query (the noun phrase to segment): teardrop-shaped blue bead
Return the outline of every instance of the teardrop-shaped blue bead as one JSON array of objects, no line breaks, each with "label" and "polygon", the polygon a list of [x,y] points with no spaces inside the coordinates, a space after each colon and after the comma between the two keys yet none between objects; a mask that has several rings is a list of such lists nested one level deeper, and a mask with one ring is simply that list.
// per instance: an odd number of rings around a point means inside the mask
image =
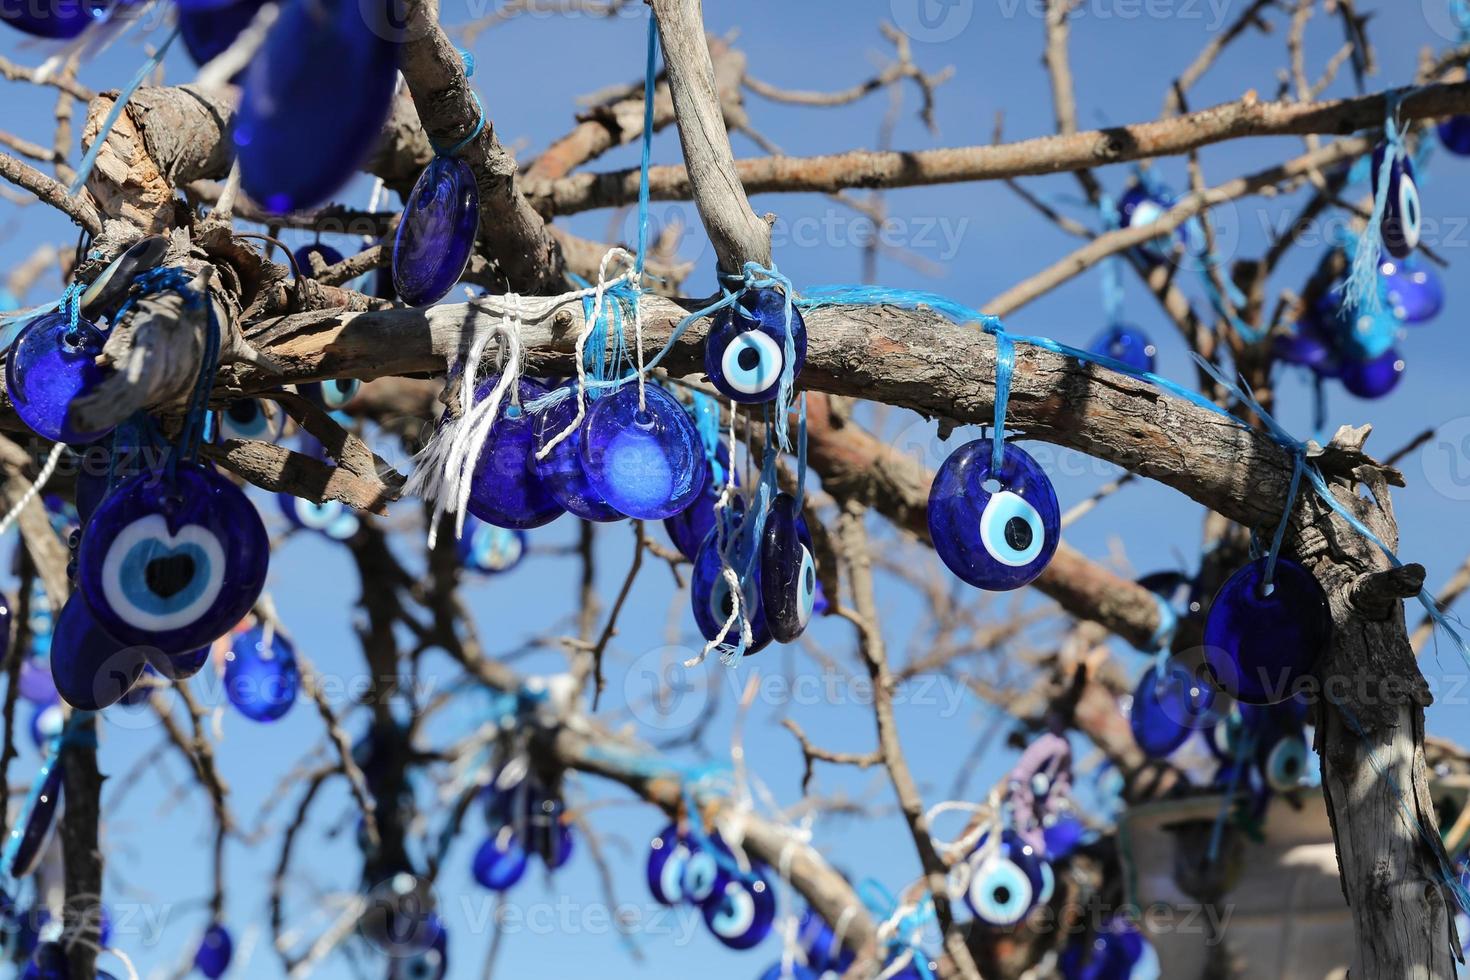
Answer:
[{"label": "teardrop-shaped blue bead", "polygon": [[209,925],[202,937],[194,959],[195,968],[210,980],[216,980],[223,975],[230,963],[233,952],[233,944],[231,935],[224,925],[216,921]]},{"label": "teardrop-shaped blue bead", "polygon": [[436,157],[423,172],[407,199],[395,239],[392,264],[394,286],[403,301],[412,306],[426,306],[441,300],[462,276],[472,252],[479,226],[479,194],[473,171],[464,161],[454,157]]},{"label": "teardrop-shaped blue bead", "polygon": [[[549,492],[567,511],[580,518],[598,522],[609,522],[622,519],[624,515],[608,504],[593,487],[584,468],[582,450],[588,419],[585,415],[583,420],[567,437],[556,444],[544,459],[533,457],[535,469]],[[571,424],[578,414],[574,383],[567,397],[535,415],[536,453]]]},{"label": "teardrop-shaped blue bead", "polygon": [[51,649],[50,661],[52,676],[59,694],[71,706],[80,710],[97,711],[117,702],[135,684],[145,665],[145,648],[115,640],[104,630],[81,595],[75,592],[63,607],[57,621]]},{"label": "teardrop-shaped blue bead", "polygon": [[502,892],[513,886],[524,876],[528,863],[528,856],[509,828],[503,828],[485,840],[474,856],[472,870],[474,878],[483,887],[494,892]]},{"label": "teardrop-shaped blue bead", "polygon": [[46,439],[74,444],[94,441],[111,430],[87,433],[77,431],[67,423],[68,408],[74,399],[95,389],[109,374],[94,362],[102,349],[105,338],[91,321],[80,319],[74,331],[65,313],[53,312],[36,318],[25,328],[9,350],[6,360],[7,391],[17,414],[26,425]]},{"label": "teardrop-shaped blue bead", "polygon": [[379,142],[397,80],[399,30],[391,26],[387,0],[289,0],[246,74],[233,134],[244,189],[256,202],[276,214],[323,204],[351,178]]},{"label": "teardrop-shaped blue bead", "polygon": [[33,872],[38,864],[55,823],[55,818],[62,791],[63,766],[58,758],[44,763],[46,768],[41,776],[40,792],[23,826],[17,826],[11,830],[7,848],[12,855],[8,871],[11,878],[21,878]]},{"label": "teardrop-shaped blue bead", "polygon": [[640,408],[638,383],[630,383],[597,400],[592,409],[583,443],[583,465],[592,486],[607,503],[629,517],[645,520],[665,519],[684,510],[698,496],[707,478],[703,444],[694,425],[681,404],[661,388],[649,383],[646,387],[646,408]]},{"label": "teardrop-shaped blue bead", "polygon": [[266,647],[263,629],[258,625],[237,635],[233,640],[225,671],[226,693],[232,704],[250,719],[261,722],[273,722],[284,716],[294,704],[298,693],[300,677],[293,646],[279,631],[275,631],[270,646]]}]

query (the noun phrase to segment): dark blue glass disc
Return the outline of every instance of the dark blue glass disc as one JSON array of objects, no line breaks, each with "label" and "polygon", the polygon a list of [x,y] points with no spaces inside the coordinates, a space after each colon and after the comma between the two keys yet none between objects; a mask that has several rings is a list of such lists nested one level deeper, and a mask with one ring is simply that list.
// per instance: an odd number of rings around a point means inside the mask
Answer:
[{"label": "dark blue glass disc", "polygon": [[323,265],[328,267],[343,261],[344,257],[338,249],[321,242],[314,242],[301,247],[292,254],[300,276],[311,279],[314,275],[314,266],[311,260],[312,256],[318,256]]},{"label": "dark blue glass disc", "polygon": [[[775,288],[748,290],[735,305],[716,311],[705,347],[704,370],[717,389],[738,403],[759,403],[773,401],[778,397],[780,377],[785,363],[786,317],[786,296]],[[794,348],[793,377],[799,375],[805,361],[807,344],[806,328],[800,313],[793,304],[791,311],[790,330]]]},{"label": "dark blue glass disc", "polygon": [[106,632],[80,594],[73,594],[67,601],[58,617],[50,654],[52,678],[62,699],[76,709],[96,711],[117,702],[133,687],[143,670],[146,660],[147,645],[134,645],[116,640]]},{"label": "dark blue glass disc", "polygon": [[1140,371],[1153,372],[1155,368],[1156,349],[1146,334],[1137,327],[1124,324],[1116,324],[1105,329],[1092,343],[1089,349],[1092,353],[1112,358]]},{"label": "dark blue glass disc", "polygon": [[[534,459],[534,466],[544,485],[561,506],[576,517],[597,522],[609,522],[623,519],[623,515],[600,497],[588,478],[583,463],[583,446],[589,418],[585,416],[582,423],[555,446],[544,459]],[[574,383],[568,387],[572,394],[534,416],[534,424],[537,452],[569,426],[578,413]]]},{"label": "dark blue glass disc", "polygon": [[176,654],[195,650],[229,631],[252,608],[263,587],[268,569],[269,541],[258,512],[241,490],[220,474],[202,465],[181,464],[172,476],[146,472],[122,482],[96,510],[84,536],[78,558],[79,590],[101,626],[119,640]]},{"label": "dark blue glass disc", "polygon": [[473,859],[472,872],[475,879],[482,887],[495,892],[505,891],[516,884],[524,876],[528,863],[528,856],[515,837],[510,828],[506,827],[488,837],[477,851]]},{"label": "dark blue glass disc", "polygon": [[703,444],[687,412],[669,393],[651,383],[646,386],[646,409],[640,409],[638,384],[630,383],[594,402],[583,441],[583,466],[593,488],[606,503],[629,517],[645,520],[662,520],[681,512],[692,503],[704,486],[706,466]]},{"label": "dark blue glass disc", "polygon": [[1316,658],[1330,640],[1332,629],[1327,600],[1317,579],[1301,565],[1284,557],[1277,561],[1270,596],[1260,594],[1267,560],[1263,557],[1247,564],[1230,577],[1215,596],[1207,614],[1204,633],[1205,656],[1208,668],[1204,676],[1218,687],[1246,704],[1272,704],[1293,696],[1297,681],[1309,672]]},{"label": "dark blue glass disc", "polygon": [[816,592],[816,570],[813,544],[807,525],[794,498],[785,492],[779,492],[770,504],[764,529],[760,557],[760,585],[765,623],[777,642],[789,643],[798,638],[805,629],[812,615]]},{"label": "dark blue glass disc", "polygon": [[207,928],[201,938],[194,962],[195,968],[204,976],[212,980],[218,980],[228,968],[232,957],[233,949],[232,937],[224,925],[218,922],[212,922]]},{"label": "dark blue glass disc", "polygon": [[[563,514],[564,509],[547,487],[537,471],[534,458],[534,419],[507,396],[499,409],[499,415],[484,442],[474,468],[468,507],[470,514],[497,527],[512,529],[529,529],[545,525]],[[546,393],[546,389],[532,380],[523,378],[519,382],[519,401],[526,403]],[[499,378],[492,376],[478,385],[476,402],[488,398]]]},{"label": "dark blue glass disc", "polygon": [[209,660],[212,647],[206,646],[198,649],[180,654],[166,654],[154,648],[146,648],[145,653],[149,665],[159,674],[172,681],[186,680],[199,672]]},{"label": "dark blue glass disc", "polygon": [[378,144],[397,79],[398,47],[386,0],[289,0],[246,73],[233,134],[244,190],[266,210],[277,214],[314,207],[325,202],[348,181]]},{"label": "dark blue glass disc", "polygon": [[1459,156],[1470,156],[1470,116],[1460,115],[1448,118],[1438,125],[1437,130],[1442,145],[1450,152]]},{"label": "dark blue glass disc", "polygon": [[226,664],[225,677],[226,693],[231,703],[247,717],[257,722],[273,722],[284,716],[294,704],[299,690],[300,676],[292,644],[279,631],[275,631],[270,646],[266,647],[264,631],[258,624],[234,637]]},{"label": "dark blue glass disc", "polygon": [[55,819],[62,792],[63,767],[59,758],[53,761],[48,757],[40,774],[41,784],[40,791],[23,827],[13,827],[7,840],[7,848],[13,848],[8,871],[10,877],[18,879],[31,874],[37,867],[55,823]]},{"label": "dark blue glass disc", "polygon": [[645,871],[647,883],[652,897],[661,904],[667,906],[678,906],[684,901],[683,876],[694,846],[685,836],[680,834],[674,824],[669,824],[651,842]]},{"label": "dark blue glass disc", "polygon": [[[673,544],[690,562],[696,558],[699,548],[715,524],[715,506],[726,484],[726,475],[729,464],[728,451],[721,443],[716,448],[712,462],[707,451],[707,478],[703,488],[685,509],[664,521],[665,528]],[[732,498],[732,506],[738,505],[743,514],[743,499],[737,495]],[[735,485],[739,486],[740,482],[737,471]]]},{"label": "dark blue glass disc", "polygon": [[20,419],[38,434],[49,440],[83,444],[96,440],[111,430],[88,433],[78,431],[67,424],[67,413],[72,400],[94,390],[109,374],[94,363],[101,351],[105,338],[92,322],[80,319],[74,332],[66,313],[54,312],[36,318],[24,329],[8,351],[6,359],[7,392]]},{"label": "dark blue glass disc", "polygon": [[1339,374],[1340,379],[1347,390],[1360,398],[1373,399],[1385,396],[1397,386],[1406,366],[1400,354],[1394,348],[1379,357],[1364,361],[1349,361],[1342,364]]},{"label": "dark blue glass disc", "polygon": [[395,239],[392,262],[393,283],[401,299],[410,306],[428,306],[441,300],[460,279],[469,261],[477,235],[479,223],[479,194],[474,174],[469,165],[459,158],[436,156],[425,169],[407,199]]},{"label": "dark blue glass disc", "polygon": [[[697,553],[691,580],[691,602],[696,623],[705,639],[711,641],[718,637],[731,612],[731,600],[728,585],[723,574],[717,534],[712,530]],[[752,642],[744,653],[753,654],[767,646],[772,638],[763,613],[758,562],[754,573],[744,587],[745,614],[751,626]],[[741,633],[738,621],[726,632],[724,642],[733,647],[739,644]],[[732,565],[738,574],[743,566],[738,556]]]},{"label": "dark blue glass disc", "polygon": [[0,19],[17,29],[34,36],[51,39],[68,39],[76,37],[88,26],[106,16],[108,4],[105,0],[29,0],[23,3],[0,3]]},{"label": "dark blue glass disc", "polygon": [[705,923],[714,937],[725,946],[738,950],[748,949],[760,943],[770,932],[775,917],[776,901],[773,887],[764,867],[753,862],[749,878],[730,876],[701,906]]},{"label": "dark blue glass disc", "polygon": [[1141,678],[1133,696],[1130,723],[1135,740],[1148,756],[1158,759],[1165,758],[1182,744],[1192,731],[1209,728],[1217,719],[1213,713],[1214,691],[1202,680],[1196,678],[1182,663],[1169,663],[1164,677],[1160,679],[1156,667],[1150,667]]},{"label": "dark blue glass disc", "polygon": [[1005,444],[1000,474],[991,474],[992,452],[991,439],[979,439],[959,447],[947,458],[936,475],[929,495],[928,524],[935,549],[948,568],[961,579],[981,589],[999,591],[1016,589],[1034,580],[1049,563],[1060,539],[1060,511],[1050,480],[1031,456],[1013,444]]},{"label": "dark blue glass disc", "polygon": [[1384,294],[1397,317],[1406,324],[1422,324],[1431,320],[1441,312],[1444,302],[1444,290],[1439,276],[1428,263],[1413,256],[1402,260],[1388,258],[1380,264],[1380,276]]},{"label": "dark blue glass disc", "polygon": [[202,66],[226,51],[238,36],[252,21],[267,0],[229,0],[203,8],[193,3],[179,3],[178,20],[181,38],[192,60],[198,65]]}]

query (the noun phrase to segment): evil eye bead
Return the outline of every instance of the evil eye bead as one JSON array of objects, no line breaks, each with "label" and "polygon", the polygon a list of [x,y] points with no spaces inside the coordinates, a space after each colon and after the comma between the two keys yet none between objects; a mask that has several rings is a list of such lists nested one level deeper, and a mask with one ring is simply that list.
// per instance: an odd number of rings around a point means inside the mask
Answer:
[{"label": "evil eye bead", "polygon": [[229,631],[253,606],[265,583],[270,543],[256,508],[235,485],[211,469],[197,465],[181,465],[172,476],[147,472],[126,480],[98,507],[87,529],[78,557],[79,590],[104,630],[121,641],[175,653],[197,649]]},{"label": "evil eye bead", "polygon": [[1298,788],[1305,776],[1308,762],[1308,746],[1305,738],[1299,732],[1285,734],[1272,745],[1265,755],[1263,770],[1267,784],[1276,792],[1287,792]]},{"label": "evil eye bead", "polygon": [[643,520],[663,520],[687,508],[703,489],[707,475],[703,442],[684,407],[663,389],[651,383],[644,386],[644,405],[640,406],[639,384],[632,382],[597,400],[591,410],[582,448],[584,469],[592,487],[609,506],[630,517]]},{"label": "evil eye bead", "polygon": [[1405,368],[1405,362],[1397,351],[1391,348],[1381,356],[1364,361],[1351,361],[1343,363],[1338,375],[1346,390],[1360,398],[1377,399],[1389,394],[1399,383]]},{"label": "evil eye bead", "polygon": [[782,491],[772,501],[767,514],[760,554],[760,586],[765,622],[773,637],[780,642],[793,642],[804,631],[812,615],[816,589],[816,570],[811,536],[794,498]]},{"label": "evil eye bead", "polygon": [[395,239],[392,257],[393,283],[400,297],[410,306],[428,306],[441,300],[461,278],[469,260],[479,227],[479,193],[474,174],[469,165],[457,157],[436,156],[423,171],[406,201]]},{"label": "evil eye bead", "polygon": [[[550,523],[565,512],[536,470],[534,458],[535,437],[533,418],[507,396],[483,444],[474,468],[468,506],[470,514],[495,526],[510,529],[530,529]],[[524,404],[547,393],[546,388],[524,377],[519,382],[519,401]],[[482,382],[477,391],[476,401],[488,399],[499,377],[491,377]]]},{"label": "evil eye bead", "polygon": [[281,427],[278,420],[273,420],[261,399],[245,398],[230,401],[218,415],[220,437],[222,441],[241,440],[273,441],[280,433]]},{"label": "evil eye bead", "polygon": [[1141,372],[1153,372],[1155,368],[1156,348],[1144,332],[1138,328],[1124,324],[1116,324],[1109,327],[1094,339],[1090,349],[1092,353],[1111,358]]},{"label": "evil eye bead", "polygon": [[689,843],[689,852],[684,862],[680,880],[680,889],[684,900],[696,904],[703,903],[722,890],[730,877],[721,865],[721,857],[729,864],[734,864],[734,856],[716,833],[707,838],[703,847]]},{"label": "evil eye bead", "polygon": [[[691,600],[695,621],[705,639],[713,642],[719,635],[734,608],[728,582],[724,575],[716,531],[710,531],[696,556],[691,582]],[[758,562],[757,571],[743,588],[744,614],[751,626],[752,642],[745,650],[746,654],[756,653],[769,644],[772,638],[763,610]],[[724,643],[736,647],[743,637],[738,620],[725,633]],[[738,556],[732,565],[738,572],[742,564]]]},{"label": "evil eye bead", "polygon": [[360,528],[360,521],[351,508],[339,501],[331,500],[317,503],[300,498],[288,493],[277,493],[277,500],[283,515],[296,527],[321,533],[334,540],[345,541],[354,536]]},{"label": "evil eye bead", "polygon": [[[1390,164],[1387,201],[1380,228],[1383,246],[1391,256],[1404,259],[1416,249],[1420,241],[1422,218],[1421,205],[1412,161],[1400,151]],[[1381,144],[1375,151],[1372,163],[1373,193],[1377,197],[1380,169],[1388,149],[1387,144]]]},{"label": "evil eye bead", "polygon": [[1204,631],[1206,680],[1247,704],[1272,704],[1293,696],[1298,680],[1308,673],[1318,654],[1325,649],[1331,635],[1331,623],[1326,596],[1316,578],[1301,565],[1284,557],[1277,561],[1269,593],[1264,588],[1266,557],[1248,563],[1229,578],[1216,595],[1207,614]]},{"label": "evil eye bead", "polygon": [[54,827],[57,810],[62,791],[63,766],[59,757],[44,762],[40,777],[40,788],[25,823],[10,829],[5,848],[12,855],[7,870],[11,878],[23,878],[36,870]]},{"label": "evil eye bead", "polygon": [[283,4],[277,23],[245,72],[232,135],[241,171],[241,185],[252,199],[274,214],[314,207],[325,202],[351,178],[378,143],[396,85],[401,28],[391,25],[389,5],[374,6],[346,0]]},{"label": "evil eye bead", "polygon": [[1032,849],[1011,832],[1003,832],[1002,841],[984,857],[986,843],[983,839],[971,860],[969,881],[963,900],[978,920],[990,926],[1004,928],[1016,925],[1036,904],[1043,884],[1040,859],[1035,856]]},{"label": "evil eye bead", "polygon": [[1144,673],[1133,695],[1130,722],[1135,740],[1141,749],[1152,758],[1160,759],[1167,756],[1184,743],[1191,731],[1207,728],[1215,720],[1211,711],[1215,699],[1213,690],[1202,680],[1195,678],[1182,663],[1172,663],[1161,673],[1153,666]]},{"label": "evil eye bead", "polygon": [[[761,403],[776,400],[786,362],[787,320],[787,297],[775,288],[747,291],[736,304],[716,312],[706,344],[704,363],[705,371],[716,388],[733,400],[744,403]],[[790,310],[789,330],[793,348],[792,375],[797,376],[804,365],[807,344],[806,329],[800,313],[793,304]]]},{"label": "evil eye bead", "polygon": [[344,378],[318,382],[305,383],[298,386],[298,392],[329,412],[341,410],[351,402],[361,388],[361,381],[351,378]]},{"label": "evil eye bead", "polygon": [[81,595],[73,594],[64,605],[57,622],[49,659],[53,681],[62,699],[78,710],[98,711],[122,699],[134,685],[143,671],[146,660],[145,645],[134,645],[116,640],[106,632]]},{"label": "evil eye bead", "polygon": [[690,844],[671,823],[651,841],[646,869],[646,877],[650,892],[656,901],[667,906],[677,906],[684,900],[683,881],[686,868],[694,851]]},{"label": "evil eye bead", "polygon": [[489,891],[502,892],[512,887],[524,876],[528,863],[528,856],[515,837],[510,827],[503,827],[485,840],[474,856],[472,871],[475,880]]},{"label": "evil eye bead", "polygon": [[[1156,223],[1172,207],[1172,203],[1164,197],[1154,194],[1143,183],[1134,183],[1120,198],[1118,208],[1122,226],[1126,228],[1139,228]],[[1171,246],[1169,237],[1162,234],[1139,247],[1138,251],[1152,261],[1161,261],[1167,257]]]},{"label": "evil eye bead", "polygon": [[549,492],[570,513],[585,520],[604,522],[621,520],[624,516],[604,500],[589,480],[583,461],[583,447],[588,420],[586,416],[567,436],[553,446],[544,458],[535,458],[542,450],[570,426],[577,416],[576,384],[564,386],[569,395],[534,416],[535,445],[534,468]]},{"label": "evil eye bead", "polygon": [[524,557],[527,546],[527,538],[524,531],[502,528],[470,518],[466,520],[465,530],[457,544],[460,560],[466,567],[487,575],[499,574],[514,569]]},{"label": "evil eye bead", "polygon": [[303,278],[315,278],[315,265],[312,260],[314,255],[324,267],[329,267],[343,261],[344,257],[340,251],[329,245],[319,242],[315,242],[301,247],[292,254],[297,269]]},{"label": "evil eye bead", "polygon": [[228,930],[221,922],[210,922],[201,938],[194,960],[194,966],[202,975],[210,980],[218,980],[228,968],[233,954],[233,940]]},{"label": "evil eye bead", "polygon": [[975,587],[997,591],[1016,589],[1034,580],[1051,560],[1060,538],[1060,512],[1052,484],[1032,457],[1014,445],[1005,444],[999,473],[991,473],[992,451],[990,439],[978,439],[960,447],[946,459],[935,478],[929,496],[928,523],[936,552],[953,573]]},{"label": "evil eye bead", "polygon": [[87,320],[112,319],[130,294],[134,279],[139,275],[160,265],[167,254],[169,243],[167,238],[155,235],[146,237],[133,244],[107,266],[102,273],[87,286],[80,299],[80,315]]},{"label": "evil eye bead", "polygon": [[1406,324],[1417,325],[1429,322],[1441,312],[1444,302],[1444,288],[1439,276],[1429,264],[1412,256],[1402,260],[1387,258],[1380,265],[1379,274],[1383,293],[1397,318]]},{"label": "evil eye bead", "polygon": [[769,933],[774,920],[776,908],[774,889],[763,873],[763,869],[753,868],[750,880],[731,876],[720,891],[706,899],[702,906],[704,920],[712,935],[725,946],[738,950],[748,949],[760,943]]},{"label": "evil eye bead", "polygon": [[293,645],[278,631],[274,631],[269,645],[265,641],[265,631],[258,625],[237,635],[226,658],[225,679],[226,694],[232,704],[249,719],[260,722],[274,722],[288,713],[295,702],[299,690],[300,676]]},{"label": "evil eye bead", "polygon": [[40,436],[53,442],[82,443],[94,441],[110,431],[82,432],[69,425],[68,412],[72,401],[95,390],[109,374],[94,362],[102,350],[105,338],[92,322],[81,318],[73,330],[68,315],[54,311],[36,318],[27,325],[9,349],[6,360],[7,392],[20,419]]},{"label": "evil eye bead", "polygon": [[76,37],[88,26],[102,19],[107,14],[108,0],[42,0],[34,3],[0,5],[0,19],[22,32],[38,37],[50,39],[68,39]]}]

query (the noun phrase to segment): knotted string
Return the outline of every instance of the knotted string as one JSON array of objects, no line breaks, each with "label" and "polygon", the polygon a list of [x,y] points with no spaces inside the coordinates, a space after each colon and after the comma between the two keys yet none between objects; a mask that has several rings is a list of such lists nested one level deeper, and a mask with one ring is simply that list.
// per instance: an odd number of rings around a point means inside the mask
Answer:
[{"label": "knotted string", "polygon": [[1382,307],[1382,297],[1379,285],[1379,271],[1382,243],[1382,223],[1386,212],[1393,166],[1404,157],[1405,151],[1398,120],[1399,106],[1409,91],[1385,93],[1384,152],[1374,177],[1375,189],[1372,212],[1356,240],[1349,277],[1343,289],[1341,309],[1375,313]]},{"label": "knotted string", "polygon": [[[438,157],[453,157],[471,144],[482,132],[486,124],[486,118],[482,103],[472,86],[469,91],[477,110],[477,121],[472,130],[463,138],[447,149],[442,149],[430,142],[431,147]],[[476,65],[473,54],[464,48],[459,51],[467,79],[473,76]]]}]

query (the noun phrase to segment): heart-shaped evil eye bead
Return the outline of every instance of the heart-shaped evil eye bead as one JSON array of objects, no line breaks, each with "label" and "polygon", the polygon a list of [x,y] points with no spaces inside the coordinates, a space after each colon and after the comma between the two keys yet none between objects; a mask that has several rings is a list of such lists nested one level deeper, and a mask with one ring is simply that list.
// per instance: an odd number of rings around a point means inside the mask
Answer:
[{"label": "heart-shaped evil eye bead", "polygon": [[121,641],[175,653],[198,649],[230,630],[253,606],[265,583],[270,543],[258,513],[246,496],[226,478],[201,465],[180,465],[173,474],[142,473],[123,482],[99,505],[90,522],[78,556],[78,588],[103,629]]},{"label": "heart-shaped evil eye bead", "polygon": [[592,406],[583,439],[582,462],[591,487],[606,504],[631,518],[660,521],[682,511],[696,499],[708,480],[704,445],[687,411],[671,394],[651,383],[644,386],[641,406],[639,385],[632,382],[598,399]]},{"label": "heart-shaped evil eye bead", "polygon": [[963,580],[980,588],[999,591],[1018,588],[1034,580],[1052,558],[1060,538],[1060,511],[1051,483],[1034,459],[1015,445],[1005,444],[1000,471],[992,474],[992,440],[978,439],[956,449],[941,466],[930,490],[928,523],[936,551],[949,569]]},{"label": "heart-shaped evil eye bead", "polygon": [[[583,444],[588,420],[586,416],[550,449],[545,458],[533,458],[535,470],[550,493],[567,511],[580,518],[600,522],[621,520],[624,516],[605,501],[589,481],[583,461]],[[535,446],[537,454],[569,428],[577,416],[578,406],[575,382],[563,387],[566,397],[536,414],[534,418]]]},{"label": "heart-shaped evil eye bead", "polygon": [[[1422,214],[1414,167],[1410,158],[1401,150],[1395,150],[1389,169],[1386,205],[1381,219],[1380,230],[1383,245],[1390,255],[1402,259],[1411,254],[1418,246],[1421,234]],[[1380,144],[1372,158],[1372,185],[1375,198],[1378,194],[1382,166],[1389,149],[1388,144]]]},{"label": "heart-shaped evil eye bead", "polygon": [[[508,393],[499,409],[499,413],[482,444],[474,467],[468,505],[469,514],[496,526],[509,529],[529,529],[545,525],[565,513],[536,470],[534,458],[534,420],[521,406],[548,393],[544,386],[530,379],[522,378],[518,381],[519,404],[512,404]],[[490,397],[500,377],[492,376],[480,383],[476,392],[476,404]]]},{"label": "heart-shaped evil eye bead", "polygon": [[675,906],[684,901],[683,878],[693,850],[692,846],[671,823],[651,841],[646,868],[646,877],[650,892],[655,900],[666,906]]},{"label": "heart-shaped evil eye bead", "polygon": [[1279,792],[1286,792],[1297,788],[1305,776],[1308,762],[1308,748],[1306,740],[1300,732],[1290,732],[1282,735],[1265,753],[1262,771],[1269,786]]},{"label": "heart-shaped evil eye bead", "polygon": [[504,891],[515,885],[523,876],[528,864],[528,856],[516,838],[512,827],[502,827],[485,840],[474,856],[472,870],[475,879],[483,888],[498,892]]},{"label": "heart-shaped evil eye bead", "polygon": [[[705,372],[716,387],[733,400],[744,403],[760,403],[774,400],[778,396],[781,376],[786,363],[787,322],[787,297],[775,288],[748,290],[735,304],[716,312],[706,343],[704,361]],[[791,305],[789,327],[793,351],[792,378],[800,373],[805,361],[807,344],[806,329],[799,311]]]},{"label": "heart-shaped evil eye bead", "polygon": [[760,588],[765,622],[773,637],[780,642],[792,642],[804,631],[812,615],[816,589],[816,572],[812,540],[806,523],[794,498],[785,492],[776,494],[768,510],[760,553]]},{"label": "heart-shaped evil eye bead", "polygon": [[[705,640],[716,640],[729,619],[733,608],[732,596],[722,565],[716,528],[707,535],[696,556],[691,582],[691,603],[696,623]],[[755,572],[742,588],[743,598],[742,611],[751,628],[752,641],[745,651],[746,655],[757,652],[769,644],[772,637],[763,611],[759,564],[757,560]],[[724,642],[732,647],[738,646],[742,637],[738,619],[725,633]],[[732,567],[738,573],[746,564],[737,556],[732,561]]]},{"label": "heart-shaped evil eye bead", "polygon": [[210,980],[218,980],[228,968],[233,954],[233,942],[230,933],[222,923],[216,921],[209,925],[201,938],[194,961],[195,968],[204,976]]},{"label": "heart-shaped evil eye bead", "polygon": [[319,382],[304,383],[298,386],[298,392],[327,411],[340,410],[350,403],[360,390],[362,382],[353,378],[343,378]]},{"label": "heart-shaped evil eye bead", "polygon": [[293,645],[276,629],[267,644],[264,628],[257,625],[235,636],[226,659],[225,680],[226,693],[231,703],[247,717],[258,722],[274,722],[288,713],[295,702],[300,684],[300,676]]},{"label": "heart-shaped evil eye bead", "polygon": [[525,531],[502,528],[469,517],[466,521],[464,532],[457,544],[460,560],[466,567],[488,575],[509,571],[517,566],[525,555],[527,544]]},{"label": "heart-shaped evil eye bead", "polygon": [[1094,339],[1089,349],[1093,353],[1119,361],[1138,371],[1151,372],[1155,369],[1156,349],[1146,334],[1139,328],[1124,324],[1116,324],[1106,329]]},{"label": "heart-shaped evil eye bead", "polygon": [[1223,584],[1209,607],[1204,628],[1205,680],[1247,704],[1264,705],[1284,701],[1297,693],[1297,685],[1330,640],[1332,629],[1326,596],[1312,573],[1296,562],[1284,558],[1277,560],[1269,593],[1264,588],[1267,558],[1263,557],[1244,565]]},{"label": "heart-shaped evil eye bead", "polygon": [[270,441],[280,434],[280,425],[266,410],[264,402],[260,399],[247,398],[230,401],[218,415],[220,440],[251,440]]},{"label": "heart-shaped evil eye bead", "polygon": [[287,493],[278,493],[277,498],[282,513],[294,525],[303,529],[317,531],[335,540],[346,541],[356,534],[360,527],[360,521],[351,508],[339,501],[329,500],[318,504]]},{"label": "heart-shaped evil eye bead", "polygon": [[146,647],[116,640],[106,632],[82,596],[74,593],[66,602],[58,618],[49,656],[52,679],[61,698],[78,710],[97,711],[119,701],[136,683],[146,663]]},{"label": "heart-shaped evil eye bead", "polygon": [[96,364],[96,358],[101,353],[105,338],[92,322],[81,318],[74,329],[66,313],[52,312],[35,318],[25,327],[9,349],[6,359],[7,392],[20,419],[36,433],[49,440],[76,444],[94,441],[110,431],[84,432],[76,429],[68,423],[68,411],[73,400],[91,394],[111,374]]},{"label": "heart-shaped evil eye bead", "polygon": [[708,897],[702,905],[703,916],[709,930],[723,945],[738,950],[748,949],[758,944],[769,934],[775,915],[776,906],[774,889],[760,866],[752,867],[750,876],[731,876],[716,893]]},{"label": "heart-shaped evil eye bead", "polygon": [[969,860],[969,880],[963,899],[977,919],[991,926],[1006,927],[1015,925],[1037,904],[1045,883],[1040,860],[1031,847],[1012,831],[1004,831],[1000,843],[991,849],[987,835],[982,839]]}]

